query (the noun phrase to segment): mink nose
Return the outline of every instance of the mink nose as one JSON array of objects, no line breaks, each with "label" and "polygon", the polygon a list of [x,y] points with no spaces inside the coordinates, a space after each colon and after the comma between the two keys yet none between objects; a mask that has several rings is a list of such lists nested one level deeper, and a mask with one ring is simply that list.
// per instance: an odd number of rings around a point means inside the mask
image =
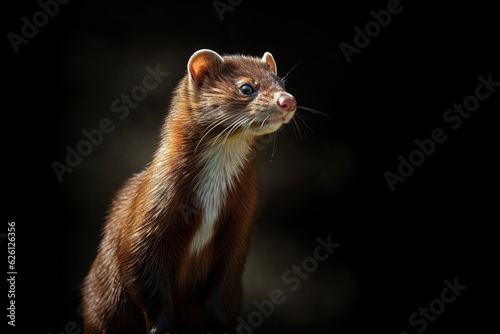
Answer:
[{"label": "mink nose", "polygon": [[295,99],[292,95],[288,94],[282,94],[278,97],[277,102],[278,106],[283,110],[288,112],[295,111],[296,109],[297,104]]}]

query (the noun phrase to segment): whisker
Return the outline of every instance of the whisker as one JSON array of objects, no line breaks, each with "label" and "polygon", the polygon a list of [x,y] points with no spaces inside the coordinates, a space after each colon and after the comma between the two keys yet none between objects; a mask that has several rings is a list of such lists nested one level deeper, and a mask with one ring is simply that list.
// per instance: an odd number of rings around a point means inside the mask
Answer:
[{"label": "whisker", "polygon": [[260,126],[261,130],[265,122],[269,119],[270,115],[266,117],[262,122]]},{"label": "whisker", "polygon": [[245,133],[249,131],[251,125],[255,122],[255,119],[256,118],[252,119],[247,123],[243,129],[243,133],[244,131]]},{"label": "whisker", "polygon": [[302,130],[298,121],[300,118],[299,114],[297,114],[297,117],[292,120],[293,128],[295,131],[292,131],[293,134],[295,132],[295,141],[297,142],[302,140],[303,139],[303,135]]},{"label": "whisker", "polygon": [[204,134],[199,141],[194,152],[195,154],[199,146],[205,137],[214,129],[219,125],[224,122],[234,117],[239,116],[237,115],[229,115],[231,116],[226,116],[221,119],[223,120],[217,121],[219,120],[218,118],[207,127],[207,129]]},{"label": "whisker", "polygon": [[225,132],[226,134],[226,135],[223,140],[223,143],[227,140],[230,134],[233,130],[237,128],[237,127],[241,122],[244,118],[244,116],[242,115],[233,115],[234,117],[238,116],[238,117],[232,124],[225,128],[214,138],[213,144],[214,146],[216,142]]},{"label": "whisker", "polygon": [[221,108],[219,107],[216,108],[206,113],[201,116],[202,119],[206,117],[212,113],[219,110]]},{"label": "whisker", "polygon": [[273,134],[273,147],[270,159],[269,163],[270,161],[271,163],[273,159],[277,149],[277,136],[275,131]]},{"label": "whisker", "polygon": [[240,115],[240,116],[236,121],[223,131],[229,130],[227,132],[223,142],[224,143],[227,141],[231,134],[235,132],[238,127],[239,127],[246,122],[246,118],[245,115]]},{"label": "whisker", "polygon": [[293,78],[297,78],[300,76],[289,76],[291,77],[286,77],[284,80],[282,79],[283,82],[285,82],[290,79]]},{"label": "whisker", "polygon": [[297,106],[297,109],[301,109],[307,111],[308,111],[315,114],[319,114],[326,117],[331,118],[329,115],[323,113],[312,108],[301,106]]},{"label": "whisker", "polygon": [[304,140],[304,138],[308,140],[307,131],[305,131],[306,128],[309,132],[313,133],[313,132],[306,119],[302,114],[296,113],[294,117],[291,120],[289,124],[291,124],[290,127],[291,135],[295,142],[298,142]]},{"label": "whisker", "polygon": [[300,62],[299,62],[293,66],[287,73],[283,78],[282,76],[281,80],[284,82],[286,82],[286,79],[287,81],[290,77],[287,76],[292,72],[293,68],[294,69],[300,64],[302,63]]},{"label": "whisker", "polygon": [[303,115],[299,114],[297,114],[297,124],[299,119],[300,120],[308,130],[312,133],[314,133],[314,132],[311,128],[307,122],[307,120]]}]

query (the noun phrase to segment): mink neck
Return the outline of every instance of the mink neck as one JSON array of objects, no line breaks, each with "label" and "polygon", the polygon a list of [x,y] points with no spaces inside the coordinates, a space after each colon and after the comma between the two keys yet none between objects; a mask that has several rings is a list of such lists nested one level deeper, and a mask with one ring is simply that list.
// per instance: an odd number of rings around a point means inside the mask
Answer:
[{"label": "mink neck", "polygon": [[[195,135],[186,127],[181,130],[165,133],[162,143],[148,169],[143,185],[147,195],[147,214],[153,221],[167,216],[168,211],[177,216],[174,220],[187,223],[200,219],[201,226],[209,232],[220,218],[220,214],[227,205],[231,193],[248,183],[244,181],[245,175],[253,175],[255,152],[255,141],[235,135],[224,141],[205,140],[199,145],[201,135]],[[206,234],[202,233],[200,237],[194,239],[191,250],[194,254],[200,252],[209,241],[210,233]],[[197,214],[185,215],[178,207],[193,208]]]},{"label": "mink neck", "polygon": [[[173,189],[177,191],[183,188],[182,195],[190,197],[199,205],[206,204],[209,198],[214,198],[214,194],[219,194],[224,201],[224,193],[233,188],[240,178],[242,171],[249,167],[256,155],[255,145],[256,139],[253,137],[235,134],[223,139],[212,136],[204,136],[205,128],[186,126],[181,117],[171,117],[167,122],[160,146],[149,169],[155,170],[149,175],[156,178],[153,182],[156,184],[155,189]],[[160,184],[167,185],[167,187],[161,187]]]}]

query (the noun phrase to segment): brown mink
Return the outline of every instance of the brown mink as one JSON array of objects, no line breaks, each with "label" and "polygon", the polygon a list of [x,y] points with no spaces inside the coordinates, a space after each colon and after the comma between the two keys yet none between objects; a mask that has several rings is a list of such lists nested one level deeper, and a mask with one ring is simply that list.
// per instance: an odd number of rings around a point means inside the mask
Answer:
[{"label": "brown mink", "polygon": [[292,119],[297,107],[295,98],[285,91],[284,83],[277,75],[276,63],[268,51],[260,58],[236,55],[222,57],[214,51],[203,49],[194,53],[189,60],[187,73],[174,92],[170,108],[163,125],[160,144],[150,165],[142,172],[129,179],[113,200],[97,255],[83,285],[83,316],[85,333],[184,333],[193,331],[207,333],[233,332],[242,304],[242,275],[249,247],[250,237],[258,200],[255,160],[257,140],[260,136],[274,132]]}]

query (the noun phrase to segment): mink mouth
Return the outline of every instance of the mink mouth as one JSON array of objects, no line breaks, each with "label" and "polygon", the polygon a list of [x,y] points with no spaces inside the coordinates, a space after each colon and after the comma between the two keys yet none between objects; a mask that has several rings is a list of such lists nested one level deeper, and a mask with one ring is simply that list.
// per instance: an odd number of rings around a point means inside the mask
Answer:
[{"label": "mink mouth", "polygon": [[275,124],[279,123],[284,124],[285,122],[285,117],[283,116],[279,116],[277,117],[271,118],[264,123],[271,124]]},{"label": "mink mouth", "polygon": [[269,124],[275,124],[279,123],[281,124],[285,124],[289,123],[292,119],[294,115],[293,111],[292,113],[286,114],[277,115],[273,116],[268,116],[264,122],[262,123]]},{"label": "mink mouth", "polygon": [[258,136],[272,133],[277,131],[285,124],[290,122],[293,117],[294,113],[285,114],[281,113],[270,113],[267,115],[261,115],[249,118],[236,116],[229,122],[224,124],[220,124],[216,121],[211,124],[205,132],[203,138],[206,138],[210,140],[210,138],[217,140],[230,137],[234,135],[243,135]]},{"label": "mink mouth", "polygon": [[254,123],[254,126],[261,128],[263,128],[271,126],[281,125],[285,123],[285,116],[279,116],[273,115],[275,116],[269,116],[265,117],[262,121],[258,121]]},{"label": "mink mouth", "polygon": [[259,135],[271,133],[276,131],[284,124],[288,122],[286,115],[270,115],[261,120],[257,120],[253,122],[251,127],[254,133]]}]

